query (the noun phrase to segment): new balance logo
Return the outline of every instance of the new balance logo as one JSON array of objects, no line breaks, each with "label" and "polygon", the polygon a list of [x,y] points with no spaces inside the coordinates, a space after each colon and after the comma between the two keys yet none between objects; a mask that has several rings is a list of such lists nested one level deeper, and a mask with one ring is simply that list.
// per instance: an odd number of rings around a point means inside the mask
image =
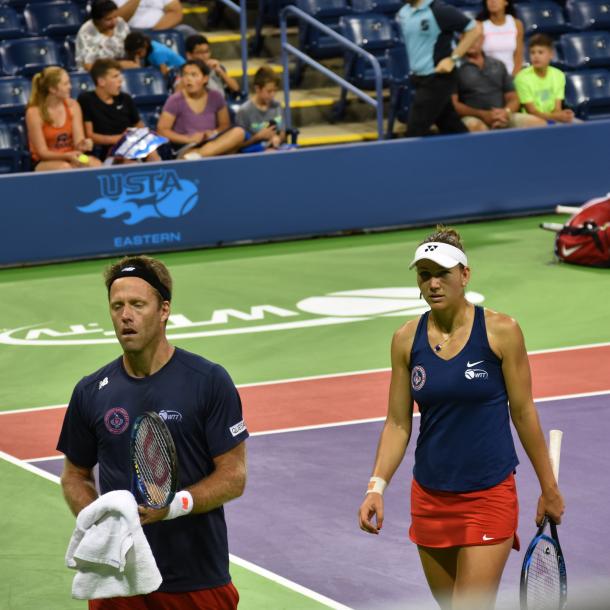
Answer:
[{"label": "new balance logo", "polygon": [[100,390],[109,383],[108,377],[106,377],[101,381],[99,382],[98,387],[98,391]]}]

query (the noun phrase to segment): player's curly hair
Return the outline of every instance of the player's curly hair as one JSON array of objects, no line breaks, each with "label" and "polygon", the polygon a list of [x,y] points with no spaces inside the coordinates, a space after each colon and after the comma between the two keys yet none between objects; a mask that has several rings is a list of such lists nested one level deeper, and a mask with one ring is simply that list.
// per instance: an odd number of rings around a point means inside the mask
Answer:
[{"label": "player's curly hair", "polygon": [[437,224],[435,231],[425,238],[419,245],[430,242],[434,242],[445,243],[464,251],[464,248],[460,234],[456,229],[441,224]]},{"label": "player's curly hair", "polygon": [[[163,262],[157,259],[144,255],[124,256],[122,259],[106,268],[104,272],[104,279],[107,290],[108,289],[120,270],[127,266],[131,266],[140,267],[155,275],[161,284],[166,287],[170,294],[173,292],[173,282],[169,271]],[[163,302],[163,297],[157,292],[160,302]]]}]

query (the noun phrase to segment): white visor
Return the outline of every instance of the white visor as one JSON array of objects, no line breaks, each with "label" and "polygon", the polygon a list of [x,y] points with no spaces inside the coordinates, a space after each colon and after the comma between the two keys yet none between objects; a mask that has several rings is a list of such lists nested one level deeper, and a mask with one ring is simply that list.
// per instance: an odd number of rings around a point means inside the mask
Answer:
[{"label": "white visor", "polygon": [[428,242],[418,246],[413,260],[409,266],[409,270],[413,268],[417,262],[423,259],[427,259],[432,261],[445,268],[451,268],[461,263],[463,266],[467,266],[467,258],[464,252],[456,247],[445,243],[435,242]]}]

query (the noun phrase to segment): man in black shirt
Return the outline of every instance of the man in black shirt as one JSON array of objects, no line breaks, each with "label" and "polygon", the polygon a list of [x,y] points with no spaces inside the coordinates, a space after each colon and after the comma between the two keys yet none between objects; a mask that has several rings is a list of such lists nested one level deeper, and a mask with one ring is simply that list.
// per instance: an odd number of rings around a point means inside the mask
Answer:
[{"label": "man in black shirt", "polygon": [[[81,93],[77,98],[82,110],[86,136],[92,139],[95,145],[101,148],[101,154],[100,158],[104,159],[112,147],[120,140],[127,128],[144,126],[134,102],[130,95],[121,91],[123,79],[119,62],[112,59],[98,59],[93,64],[90,71],[91,78],[95,84],[95,90]],[[159,155],[155,151],[146,158],[147,161],[161,161]]]},{"label": "man in black shirt", "polygon": [[462,64],[457,70],[458,84],[457,93],[452,95],[453,105],[459,116],[470,131],[482,131],[514,127],[537,127],[546,125],[545,121],[529,114],[519,112],[520,104],[512,79],[503,62],[485,55],[482,50],[484,36],[481,35],[468,50]]}]

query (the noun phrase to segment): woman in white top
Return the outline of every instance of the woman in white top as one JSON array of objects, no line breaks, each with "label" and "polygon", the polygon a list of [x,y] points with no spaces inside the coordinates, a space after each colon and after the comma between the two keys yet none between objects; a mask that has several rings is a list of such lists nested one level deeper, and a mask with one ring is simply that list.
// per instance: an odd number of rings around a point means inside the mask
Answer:
[{"label": "woman in white top", "polygon": [[523,62],[524,36],[524,30],[522,22],[514,16],[513,11],[512,0],[486,0],[484,7],[477,19],[482,22],[484,37],[483,52],[487,55],[500,60],[505,64],[509,73],[514,77],[521,70]]}]

